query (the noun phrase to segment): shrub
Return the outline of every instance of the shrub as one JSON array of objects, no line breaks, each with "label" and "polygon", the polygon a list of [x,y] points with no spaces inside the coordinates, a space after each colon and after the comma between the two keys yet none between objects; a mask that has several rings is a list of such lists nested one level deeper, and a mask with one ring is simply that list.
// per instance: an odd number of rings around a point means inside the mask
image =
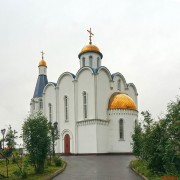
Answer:
[{"label": "shrub", "polygon": [[10,146],[6,147],[2,152],[3,156],[7,158],[8,157],[10,157],[13,151],[13,148]]},{"label": "shrub", "polygon": [[53,160],[56,166],[61,166],[62,164],[62,159],[59,157],[55,156]]},{"label": "shrub", "polygon": [[20,158],[19,154],[18,154],[16,150],[13,154],[12,152],[12,163],[17,163]]},{"label": "shrub", "polygon": [[20,178],[26,179],[27,177],[27,171],[26,173],[25,169],[21,169],[21,171],[19,168],[17,169],[13,172],[14,175]]}]

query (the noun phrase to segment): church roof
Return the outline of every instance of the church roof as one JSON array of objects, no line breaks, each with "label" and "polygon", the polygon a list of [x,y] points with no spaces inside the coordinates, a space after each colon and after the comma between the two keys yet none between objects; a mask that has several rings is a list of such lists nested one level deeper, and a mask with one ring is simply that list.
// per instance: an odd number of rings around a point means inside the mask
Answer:
[{"label": "church roof", "polygon": [[36,87],[35,89],[33,98],[40,97],[42,97],[43,90],[47,83],[48,83],[47,76],[45,75],[39,75],[37,80]]},{"label": "church roof", "polygon": [[125,94],[119,93],[115,93],[111,95],[109,102],[108,109],[125,109],[136,110],[137,112],[137,108],[132,98]]}]

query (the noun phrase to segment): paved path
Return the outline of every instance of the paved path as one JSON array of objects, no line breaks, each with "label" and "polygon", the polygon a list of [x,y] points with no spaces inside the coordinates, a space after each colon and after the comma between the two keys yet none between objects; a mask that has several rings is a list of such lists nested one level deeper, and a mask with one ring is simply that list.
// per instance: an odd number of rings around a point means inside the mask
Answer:
[{"label": "paved path", "polygon": [[137,175],[128,167],[131,160],[135,157],[131,155],[100,155],[98,156],[92,155],[89,156],[64,156],[63,158],[67,163],[68,164],[64,172],[53,179],[54,180],[143,180]]}]

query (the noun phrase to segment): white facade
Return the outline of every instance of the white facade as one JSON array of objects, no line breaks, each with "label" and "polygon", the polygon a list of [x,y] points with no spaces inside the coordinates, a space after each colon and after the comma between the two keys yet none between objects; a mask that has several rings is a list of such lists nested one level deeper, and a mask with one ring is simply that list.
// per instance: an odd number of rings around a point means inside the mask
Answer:
[{"label": "white facade", "polygon": [[[101,66],[102,54],[90,49],[85,52],[81,51],[79,55],[80,63],[80,68],[74,76],[71,72],[66,72],[60,75],[56,83],[47,83],[43,90],[42,97],[36,97],[31,100],[31,112],[32,114],[40,110],[48,119],[50,121],[58,123],[58,129],[60,134],[60,138],[56,144],[56,153],[70,153],[74,154],[99,153],[128,153],[132,152],[131,144],[131,136],[133,132],[135,121],[138,117],[137,104],[137,90],[133,83],[127,84],[125,78],[119,73],[111,74],[106,67]],[[113,102],[113,94],[126,94],[136,106],[134,109],[127,104],[127,109],[123,104],[129,102],[125,99],[121,102],[121,98]],[[39,73],[46,75],[46,67],[40,68]],[[43,102],[42,110],[38,104],[40,98]],[[119,105],[113,105],[113,103],[118,104]]]}]

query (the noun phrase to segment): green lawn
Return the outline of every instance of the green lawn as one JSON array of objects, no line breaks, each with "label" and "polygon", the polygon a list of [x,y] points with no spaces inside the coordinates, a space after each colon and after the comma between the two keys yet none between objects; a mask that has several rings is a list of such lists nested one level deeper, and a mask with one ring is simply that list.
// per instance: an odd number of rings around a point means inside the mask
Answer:
[{"label": "green lawn", "polygon": [[[60,166],[55,166],[53,162],[51,166],[47,166],[47,164],[46,164],[44,173],[42,174],[38,174],[40,175],[35,174],[34,171],[33,167],[29,165],[28,166],[26,170],[28,175],[28,180],[43,180],[45,179],[58,170],[62,169],[62,168],[64,164],[64,161],[63,164]],[[17,164],[13,164],[10,159],[10,162],[8,166],[9,172],[9,178],[6,179],[16,180],[21,179],[16,176],[15,176],[13,172],[16,170],[18,170],[18,168]],[[0,174],[2,174],[6,176],[6,165],[5,161],[1,160],[0,161]]]}]

